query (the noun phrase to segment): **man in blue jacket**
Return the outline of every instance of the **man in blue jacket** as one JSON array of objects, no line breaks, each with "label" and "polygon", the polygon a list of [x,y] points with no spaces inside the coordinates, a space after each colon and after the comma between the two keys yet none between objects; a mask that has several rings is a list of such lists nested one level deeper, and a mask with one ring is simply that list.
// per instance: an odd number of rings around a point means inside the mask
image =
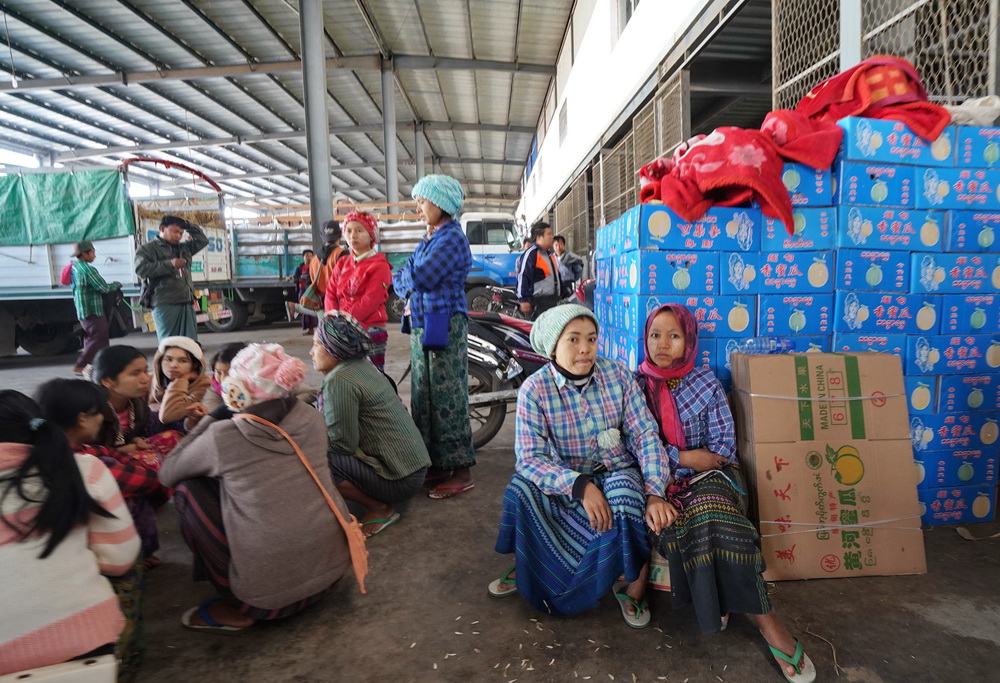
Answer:
[{"label": "man in blue jacket", "polygon": [[516,295],[520,303],[521,312],[535,319],[543,312],[559,303],[561,291],[561,279],[558,266],[551,252],[554,240],[554,236],[549,224],[543,221],[537,221],[531,228],[532,245],[526,249],[518,259],[516,265]]},{"label": "man in blue jacket", "polygon": [[[194,288],[191,273],[192,256],[207,246],[209,240],[202,229],[176,216],[167,215],[162,218],[159,228],[159,237],[141,246],[136,252],[135,271],[138,277],[149,280],[149,285],[154,287],[152,301],[152,314],[159,342],[169,336],[185,336],[197,341],[197,323],[193,306]],[[182,242],[185,231],[190,235],[190,240]]]}]

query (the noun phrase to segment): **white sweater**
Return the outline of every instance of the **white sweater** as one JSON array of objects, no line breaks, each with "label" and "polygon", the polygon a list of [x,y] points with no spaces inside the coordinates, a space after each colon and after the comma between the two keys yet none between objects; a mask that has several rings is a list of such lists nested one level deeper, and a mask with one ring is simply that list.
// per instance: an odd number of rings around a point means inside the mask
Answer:
[{"label": "white sweater", "polygon": [[[0,525],[0,675],[62,662],[117,640],[125,621],[110,583],[102,574],[116,576],[124,574],[131,568],[138,554],[140,541],[117,484],[107,467],[93,456],[78,453],[75,458],[88,492],[113,518],[91,515],[88,524],[74,528],[46,559],[39,559],[49,535],[21,541],[5,523]],[[0,442],[0,476],[11,474],[29,454],[29,445]],[[9,519],[24,503],[14,492],[3,501],[0,513]],[[38,505],[31,505],[18,515],[19,520],[36,513]],[[26,483],[34,497],[39,487],[29,479]]]}]

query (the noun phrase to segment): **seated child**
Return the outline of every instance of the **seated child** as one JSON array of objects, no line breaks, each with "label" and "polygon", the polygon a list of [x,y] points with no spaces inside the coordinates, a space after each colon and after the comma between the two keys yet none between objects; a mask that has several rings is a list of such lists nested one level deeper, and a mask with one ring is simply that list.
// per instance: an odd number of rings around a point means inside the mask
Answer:
[{"label": "seated child", "polygon": [[210,389],[206,391],[202,402],[208,414],[223,405],[221,384],[229,372],[230,365],[234,357],[247,346],[247,342],[231,342],[221,347],[212,358],[211,363],[212,376]]},{"label": "seated child", "polygon": [[154,357],[149,405],[161,424],[168,425],[184,419],[183,428],[189,431],[207,412],[202,400],[211,383],[211,379],[205,372],[203,352],[199,344],[190,338],[182,336],[170,336],[162,340]]}]

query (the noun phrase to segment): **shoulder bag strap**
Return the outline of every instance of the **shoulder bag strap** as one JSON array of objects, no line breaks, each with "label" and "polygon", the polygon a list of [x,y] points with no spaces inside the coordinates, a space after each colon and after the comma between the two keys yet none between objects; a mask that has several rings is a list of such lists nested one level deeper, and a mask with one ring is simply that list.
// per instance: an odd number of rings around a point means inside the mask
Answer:
[{"label": "shoulder bag strap", "polygon": [[342,527],[347,537],[354,572],[362,594],[366,593],[364,580],[368,572],[368,552],[366,548],[366,540],[360,525],[354,516],[350,514],[350,521],[346,520],[328,492],[322,484],[310,463],[298,445],[287,432],[277,425],[256,415],[245,413],[235,414],[233,419],[239,419],[252,420],[275,430],[285,438],[292,446],[302,464],[306,468]]}]

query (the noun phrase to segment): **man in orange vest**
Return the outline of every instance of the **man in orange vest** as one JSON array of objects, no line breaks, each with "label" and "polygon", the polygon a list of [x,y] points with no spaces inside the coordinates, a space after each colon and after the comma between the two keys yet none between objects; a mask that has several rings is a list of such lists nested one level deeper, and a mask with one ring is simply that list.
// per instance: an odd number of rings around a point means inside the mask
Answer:
[{"label": "man in orange vest", "polygon": [[534,243],[523,252],[516,264],[516,295],[520,303],[520,310],[535,319],[543,312],[559,304],[561,289],[561,279],[558,266],[551,252],[554,240],[554,236],[550,225],[543,221],[537,221],[531,227],[531,237]]}]

